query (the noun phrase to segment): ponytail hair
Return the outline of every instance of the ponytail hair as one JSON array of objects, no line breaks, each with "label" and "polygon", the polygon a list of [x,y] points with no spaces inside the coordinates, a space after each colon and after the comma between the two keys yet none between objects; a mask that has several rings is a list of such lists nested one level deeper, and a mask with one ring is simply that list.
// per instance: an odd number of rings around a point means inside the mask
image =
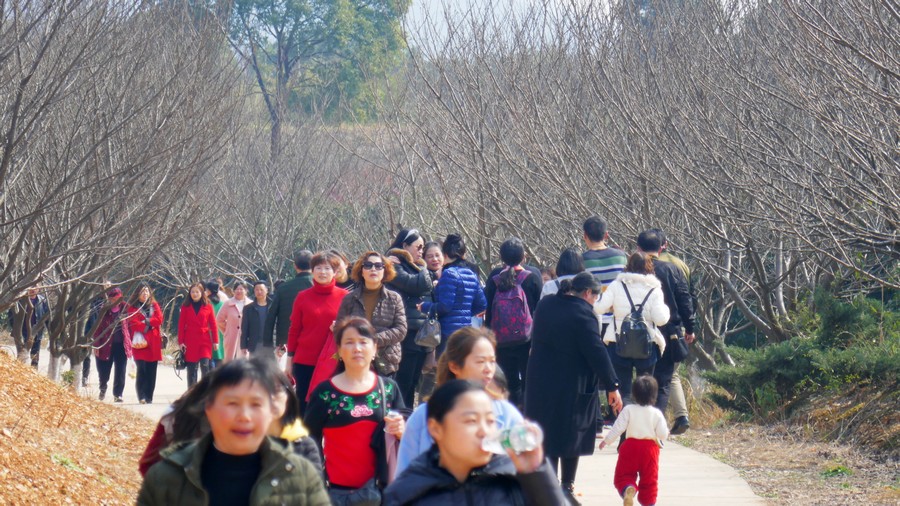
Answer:
[{"label": "ponytail hair", "polygon": [[501,273],[497,287],[499,291],[507,291],[513,289],[516,285],[517,272],[514,268],[522,263],[524,259],[524,245],[523,240],[513,237],[503,242],[500,247],[500,255],[501,259],[508,268]]},{"label": "ponytail hair", "polygon": [[566,295],[574,295],[579,294],[587,290],[590,290],[596,293],[600,293],[602,286],[600,282],[595,279],[593,275],[587,272],[582,272],[572,278],[566,279],[560,282],[559,293]]}]

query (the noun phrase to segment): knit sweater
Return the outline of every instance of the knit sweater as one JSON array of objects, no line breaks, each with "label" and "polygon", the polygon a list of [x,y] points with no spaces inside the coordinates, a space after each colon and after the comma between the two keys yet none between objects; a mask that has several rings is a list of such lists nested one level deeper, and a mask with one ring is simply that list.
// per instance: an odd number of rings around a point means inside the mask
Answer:
[{"label": "knit sweater", "polygon": [[291,325],[288,333],[287,352],[293,355],[293,363],[305,365],[315,365],[325,342],[331,334],[331,325],[335,321],[341,302],[347,292],[335,286],[334,279],[329,285],[314,283],[313,287],[300,292],[294,300],[291,316]]}]

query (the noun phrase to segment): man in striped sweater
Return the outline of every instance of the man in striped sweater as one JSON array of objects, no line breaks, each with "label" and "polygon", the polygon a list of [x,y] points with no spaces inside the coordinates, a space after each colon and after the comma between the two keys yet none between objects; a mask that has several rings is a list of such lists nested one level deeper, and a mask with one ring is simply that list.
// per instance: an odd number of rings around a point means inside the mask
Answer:
[{"label": "man in striped sweater", "polygon": [[[582,255],[585,267],[601,284],[604,291],[608,286],[624,269],[627,262],[627,254],[621,250],[610,247],[606,244],[609,238],[606,220],[598,216],[594,216],[586,219],[583,225],[584,239],[587,249]],[[602,315],[601,335],[603,335],[607,326],[612,323],[612,313]]]}]

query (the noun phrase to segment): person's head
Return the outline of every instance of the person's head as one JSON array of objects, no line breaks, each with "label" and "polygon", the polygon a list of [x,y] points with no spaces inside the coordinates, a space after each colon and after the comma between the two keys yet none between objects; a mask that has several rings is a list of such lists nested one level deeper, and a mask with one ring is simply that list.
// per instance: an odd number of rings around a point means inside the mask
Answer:
[{"label": "person's head", "polygon": [[115,303],[121,300],[123,295],[121,289],[117,287],[114,287],[107,289],[106,294],[107,300],[111,303]]},{"label": "person's head", "polygon": [[212,280],[206,283],[203,288],[204,296],[209,302],[215,303],[219,303],[219,294],[221,285],[218,281]]},{"label": "person's head", "polygon": [[346,283],[349,278],[348,268],[350,265],[348,258],[342,252],[332,249],[327,251],[337,256],[340,260],[341,265],[335,272],[335,278],[337,283]]},{"label": "person's head", "polygon": [[275,380],[274,361],[260,358],[232,360],[215,369],[207,390],[204,408],[216,448],[221,452],[231,455],[250,455],[258,450],[264,439],[276,414],[273,398],[277,392]]},{"label": "person's head", "polygon": [[258,301],[262,301],[266,300],[268,293],[268,287],[264,280],[256,280],[253,285],[254,298]]},{"label": "person's head", "polygon": [[313,281],[320,285],[330,285],[335,278],[337,273],[343,268],[341,257],[331,251],[323,251],[314,255],[308,264],[312,270]]},{"label": "person's head", "polygon": [[27,293],[28,298],[33,299],[37,297],[41,288],[38,286],[33,286],[33,287],[28,288]]},{"label": "person's head", "polygon": [[274,379],[276,386],[276,392],[273,397],[273,401],[275,416],[268,430],[269,435],[279,437],[284,427],[288,426],[303,418],[300,407],[300,403],[295,393],[295,389],[290,380],[280,369],[276,367],[274,373]]},{"label": "person's head", "polygon": [[309,271],[311,267],[310,263],[313,256],[312,252],[308,250],[301,250],[295,254],[293,261],[294,263],[295,271],[300,272]]},{"label": "person's head", "polygon": [[659,238],[661,246],[661,250],[664,251],[668,248],[668,244],[667,237],[665,233],[662,229],[657,228],[653,229],[650,229],[656,232]]},{"label": "person's head", "polygon": [[233,282],[231,287],[233,293],[233,297],[238,300],[242,300],[246,298],[248,292],[246,283],[242,280],[237,279]]},{"label": "person's head", "polygon": [[641,274],[651,274],[655,273],[652,257],[642,252],[638,251],[630,255],[628,259],[624,270],[625,272]]},{"label": "person's head", "polygon": [[492,332],[486,328],[463,327],[449,336],[445,350],[438,361],[436,375],[436,384],[440,385],[452,379],[462,379],[476,381],[485,386],[493,380],[496,370],[496,341]]},{"label": "person's head", "polygon": [[335,324],[333,333],[338,352],[338,365],[335,371],[335,375],[348,370],[360,371],[370,369],[377,350],[375,343],[376,330],[367,319],[359,317],[350,317],[341,320]]},{"label": "person's head", "polygon": [[556,268],[556,272],[557,276],[570,275],[575,275],[585,271],[585,268],[582,256],[573,248],[567,248],[561,252]]},{"label": "person's head", "polygon": [[442,251],[446,262],[451,262],[460,259],[464,259],[467,251],[466,245],[461,235],[454,233],[448,235],[445,239],[442,245]]},{"label": "person's head", "polygon": [[658,389],[658,383],[652,375],[644,374],[637,377],[633,380],[631,396],[638,405],[645,406],[655,405],[657,399]]},{"label": "person's head", "polygon": [[595,304],[602,290],[602,286],[600,282],[595,279],[594,276],[587,272],[582,272],[572,278],[564,280],[560,283],[559,293],[563,295],[568,295],[580,297],[592,305]]},{"label": "person's head", "polygon": [[551,267],[542,267],[540,270],[542,278],[542,283],[546,283],[557,278],[557,275],[555,269]]},{"label": "person's head", "polygon": [[409,253],[413,261],[416,262],[422,258],[425,241],[417,229],[412,228],[410,229],[401,229],[390,246],[391,249],[402,249]]},{"label": "person's head", "polygon": [[583,224],[584,240],[589,243],[599,243],[605,241],[608,237],[607,221],[599,216],[592,216],[585,220]]},{"label": "person's head", "polygon": [[501,260],[506,266],[516,266],[522,263],[525,257],[525,250],[523,241],[517,237],[512,237],[503,242],[499,248],[499,252]]},{"label": "person's head", "polygon": [[524,243],[519,239],[514,237],[504,241],[501,245],[499,250],[501,259],[508,268],[500,275],[497,289],[501,291],[507,291],[513,289],[516,285],[517,271],[512,268],[519,265],[523,262],[525,254]]},{"label": "person's head", "polygon": [[[188,296],[185,300],[184,305],[188,305],[192,303],[198,303],[205,304],[210,303],[205,291],[209,284],[208,282],[206,288],[203,283],[196,282],[188,287]],[[217,284],[215,288],[218,288]]]},{"label": "person's head", "polygon": [[444,258],[441,243],[434,241],[424,244],[424,258],[428,269],[434,271],[440,270],[444,263]]},{"label": "person's head", "polygon": [[645,253],[656,254],[660,252],[662,244],[658,232],[654,229],[649,229],[640,233],[637,238],[637,245],[640,251]]},{"label": "person's head", "polygon": [[351,274],[351,278],[358,283],[363,283],[370,288],[376,288],[383,283],[388,283],[393,280],[396,274],[395,270],[391,262],[388,262],[384,256],[377,252],[370,250],[361,255],[353,267]]},{"label": "person's head", "polygon": [[155,300],[153,292],[149,285],[145,283],[139,283],[133,292],[129,300],[129,305],[133,306],[133,307],[148,306],[152,305]]},{"label": "person's head", "polygon": [[452,380],[438,387],[429,399],[427,404],[428,430],[439,450],[440,465],[461,481],[468,475],[470,471],[488,464],[492,457],[491,453],[483,449],[482,445],[484,438],[496,430],[496,421],[491,399],[479,384],[463,380]]}]

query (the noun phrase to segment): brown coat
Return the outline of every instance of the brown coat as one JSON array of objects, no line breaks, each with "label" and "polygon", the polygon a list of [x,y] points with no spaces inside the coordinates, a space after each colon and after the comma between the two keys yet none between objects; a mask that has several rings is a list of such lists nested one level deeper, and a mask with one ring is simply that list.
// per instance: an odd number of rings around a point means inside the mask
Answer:
[{"label": "brown coat", "polygon": [[[388,364],[387,370],[379,372],[389,374],[397,371],[401,357],[401,343],[406,334],[407,326],[404,304],[401,295],[394,291],[382,286],[380,296],[373,313],[371,322],[376,330],[375,342],[378,350],[378,356],[386,360]],[[347,294],[342,301],[337,314],[337,321],[350,316],[366,318],[366,314],[362,299],[363,283]]]}]

